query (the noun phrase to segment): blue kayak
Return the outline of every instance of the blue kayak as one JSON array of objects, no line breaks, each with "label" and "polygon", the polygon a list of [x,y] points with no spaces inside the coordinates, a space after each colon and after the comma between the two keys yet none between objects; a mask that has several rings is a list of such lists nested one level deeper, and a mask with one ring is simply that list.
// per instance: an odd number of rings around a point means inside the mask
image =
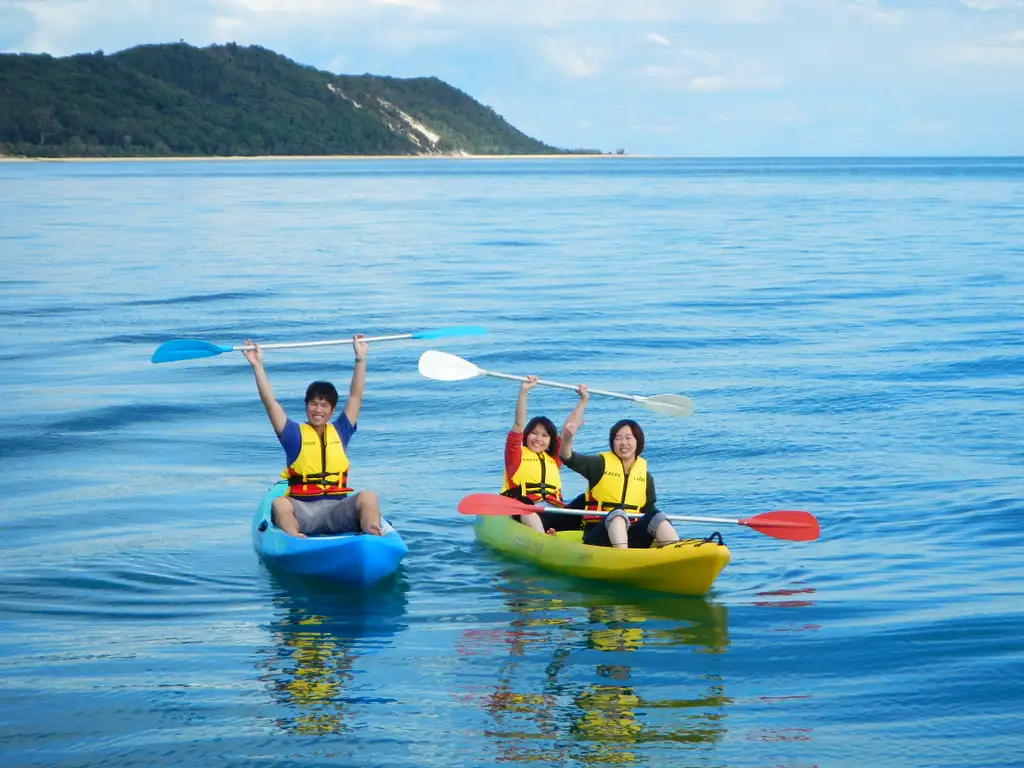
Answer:
[{"label": "blue kayak", "polygon": [[385,535],[349,534],[314,536],[303,538],[287,535],[271,522],[271,505],[274,498],[283,495],[288,485],[282,480],[271,487],[258,508],[252,522],[252,538],[255,549],[266,563],[296,575],[321,578],[346,587],[368,587],[392,575],[398,568],[408,549],[398,532],[382,520]]}]

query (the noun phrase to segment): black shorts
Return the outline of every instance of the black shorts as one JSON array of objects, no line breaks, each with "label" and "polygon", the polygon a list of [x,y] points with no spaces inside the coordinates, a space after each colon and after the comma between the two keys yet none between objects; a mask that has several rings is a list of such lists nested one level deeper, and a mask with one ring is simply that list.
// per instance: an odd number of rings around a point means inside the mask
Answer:
[{"label": "black shorts", "polygon": [[[627,542],[629,548],[649,548],[655,540],[655,532],[662,521],[668,518],[655,508],[646,513],[635,522],[629,525],[627,532]],[[588,525],[584,533],[583,542],[591,545],[608,547],[612,546],[606,525],[604,521],[599,521]]]}]

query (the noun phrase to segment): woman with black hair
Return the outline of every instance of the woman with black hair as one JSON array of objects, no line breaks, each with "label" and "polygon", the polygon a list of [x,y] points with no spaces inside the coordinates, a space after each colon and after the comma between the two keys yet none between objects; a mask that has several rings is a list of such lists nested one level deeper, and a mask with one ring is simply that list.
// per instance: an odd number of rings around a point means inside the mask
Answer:
[{"label": "woman with black hair", "polygon": [[[528,376],[520,386],[515,409],[514,423],[506,438],[502,494],[531,505],[540,504],[564,508],[560,475],[559,440],[553,421],[546,417],[538,415],[525,424],[528,392],[537,384],[537,376]],[[528,513],[515,518],[538,532],[579,529],[582,524],[579,517],[554,513]],[[589,395],[584,384],[577,389],[580,399],[568,420],[580,421]]]},{"label": "woman with black hair", "polygon": [[588,488],[583,498],[586,509],[599,513],[589,520],[582,540],[587,544],[620,548],[643,548],[668,544],[678,540],[678,536],[667,516],[656,509],[656,495],[653,478],[647,471],[647,461],[640,456],[644,447],[644,432],[634,420],[624,419],[613,425],[609,433],[609,451],[594,455],[575,454],[572,449],[573,438],[581,422],[570,417],[563,426],[559,452],[565,466],[586,478]]}]

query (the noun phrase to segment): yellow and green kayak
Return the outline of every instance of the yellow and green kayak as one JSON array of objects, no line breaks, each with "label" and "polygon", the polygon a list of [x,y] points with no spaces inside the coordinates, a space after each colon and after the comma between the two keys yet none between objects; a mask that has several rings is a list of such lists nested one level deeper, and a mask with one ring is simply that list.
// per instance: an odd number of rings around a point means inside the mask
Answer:
[{"label": "yellow and green kayak", "polygon": [[477,540],[513,558],[562,574],[620,584],[643,589],[680,595],[697,596],[705,594],[731,558],[728,548],[718,541],[701,539],[686,539],[664,547],[647,549],[617,549],[582,544],[582,531],[565,531],[552,535],[539,533],[509,517],[497,515],[477,515],[474,527]]}]

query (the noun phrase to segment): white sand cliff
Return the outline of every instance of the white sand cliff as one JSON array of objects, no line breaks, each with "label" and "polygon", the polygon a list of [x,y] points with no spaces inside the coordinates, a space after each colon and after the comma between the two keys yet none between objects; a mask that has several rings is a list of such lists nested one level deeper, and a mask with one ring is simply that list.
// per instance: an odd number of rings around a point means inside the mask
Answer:
[{"label": "white sand cliff", "polygon": [[[455,156],[469,156],[467,152],[460,150],[448,153],[442,152],[436,148],[442,137],[419,121],[383,98],[375,97],[381,109],[383,120],[390,130],[407,138],[418,147],[423,150],[422,154],[447,154]],[[328,83],[327,88],[332,92],[354,105],[358,110],[365,107],[346,94],[335,85]]]}]

